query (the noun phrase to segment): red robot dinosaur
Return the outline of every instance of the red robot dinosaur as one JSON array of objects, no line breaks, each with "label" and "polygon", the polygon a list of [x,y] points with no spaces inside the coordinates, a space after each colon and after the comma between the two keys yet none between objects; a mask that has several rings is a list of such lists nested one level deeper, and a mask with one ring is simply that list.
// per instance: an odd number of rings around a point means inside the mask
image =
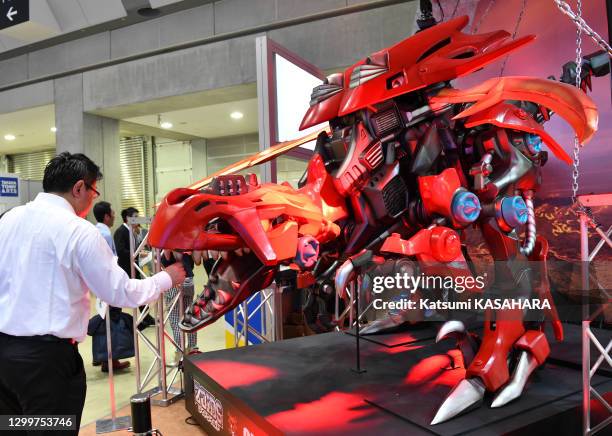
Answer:
[{"label": "red robot dinosaur", "polygon": [[[462,236],[467,227],[479,229],[496,263],[494,288],[550,299],[544,267],[539,275],[528,266],[527,259],[546,264],[547,241],[537,234],[533,200],[541,181],[541,169],[549,157],[542,143],[560,160],[571,164],[571,159],[542,126],[555,112],[572,126],[583,145],[591,138],[597,128],[597,110],[591,99],[579,88],[553,80],[524,77],[498,77],[466,90],[453,89],[449,81],[473,72],[534,40],[533,35],[514,40],[504,31],[473,35],[460,32],[468,24],[468,17],[460,17],[422,31],[393,46],[371,55],[341,73],[333,74],[313,90],[310,106],[301,124],[301,130],[328,121],[329,129],[318,134],[316,149],[298,189],[286,184],[259,184],[256,177],[231,174],[273,158],[306,140],[284,143],[230,167],[214,177],[168,194],[159,206],[148,237],[153,246],[182,250],[215,250],[221,253],[200,296],[181,322],[182,328],[190,332],[206,326],[279,277],[280,266],[290,266],[297,274],[298,288],[328,289],[335,286],[340,293],[366,259],[379,266],[389,262],[406,262],[410,268],[426,273],[472,276]],[[471,360],[466,356],[467,377],[452,390],[431,423],[443,422],[481,401],[486,391],[496,393],[491,407],[502,406],[520,395],[530,374],[547,359],[550,347],[542,330],[545,319],[551,321],[558,341],[564,336],[553,306],[542,313],[539,322],[524,322],[522,313],[500,310],[489,313],[478,350]],[[460,321],[451,321],[443,325],[437,339],[467,332]],[[514,371],[511,375],[508,356],[518,356]],[[601,75],[605,67],[591,68],[593,75]]]}]

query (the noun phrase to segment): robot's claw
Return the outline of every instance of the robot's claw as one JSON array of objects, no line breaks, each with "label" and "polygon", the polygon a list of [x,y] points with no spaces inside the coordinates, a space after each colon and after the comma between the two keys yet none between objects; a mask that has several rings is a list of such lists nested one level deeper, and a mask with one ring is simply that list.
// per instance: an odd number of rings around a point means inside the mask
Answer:
[{"label": "robot's claw", "polygon": [[456,320],[451,320],[444,323],[440,329],[436,337],[436,344],[442,340],[452,337],[463,337],[467,332],[464,323],[460,321]]},{"label": "robot's claw", "polygon": [[436,343],[449,338],[456,338],[456,346],[461,352],[463,359],[463,365],[467,368],[472,361],[478,348],[474,335],[470,334],[462,321],[455,320],[451,320],[444,323],[440,329],[436,337]]},{"label": "robot's claw", "polygon": [[510,380],[506,386],[497,394],[491,405],[492,408],[500,407],[517,398],[521,395],[525,385],[531,373],[538,367],[538,363],[535,357],[526,351],[522,351],[519,356],[518,363]]},{"label": "robot's claw", "polygon": [[393,329],[397,327],[406,321],[400,316],[389,315],[387,317],[377,320],[366,326],[361,330],[361,334],[365,335],[378,333]]},{"label": "robot's claw", "polygon": [[335,276],[335,288],[341,298],[343,298],[345,294],[347,285],[349,281],[353,276],[354,266],[351,260],[347,259],[338,269]]},{"label": "robot's claw", "polygon": [[464,412],[481,403],[485,393],[485,387],[481,381],[475,377],[471,379],[465,379],[455,386],[438,410],[434,418],[431,422],[432,426],[448,420]]}]

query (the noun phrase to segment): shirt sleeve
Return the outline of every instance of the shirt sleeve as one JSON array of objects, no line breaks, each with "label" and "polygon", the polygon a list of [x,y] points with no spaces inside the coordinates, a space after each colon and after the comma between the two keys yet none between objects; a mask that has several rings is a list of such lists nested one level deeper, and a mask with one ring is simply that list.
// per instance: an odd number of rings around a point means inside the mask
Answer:
[{"label": "shirt sleeve", "polygon": [[78,238],[74,253],[75,257],[74,262],[80,273],[82,280],[89,289],[102,300],[113,306],[122,307],[137,307],[157,299],[162,292],[171,288],[172,282],[170,275],[163,271],[145,279],[130,279],[124,270],[117,264],[107,243],[97,230],[84,232],[83,236]]}]

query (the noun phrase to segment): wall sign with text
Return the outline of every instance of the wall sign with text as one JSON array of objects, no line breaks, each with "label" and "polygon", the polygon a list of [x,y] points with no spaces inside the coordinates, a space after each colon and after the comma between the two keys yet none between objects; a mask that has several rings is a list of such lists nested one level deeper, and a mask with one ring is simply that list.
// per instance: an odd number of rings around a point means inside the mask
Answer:
[{"label": "wall sign with text", "polygon": [[18,178],[14,177],[0,177],[0,197],[19,197],[18,182]]}]

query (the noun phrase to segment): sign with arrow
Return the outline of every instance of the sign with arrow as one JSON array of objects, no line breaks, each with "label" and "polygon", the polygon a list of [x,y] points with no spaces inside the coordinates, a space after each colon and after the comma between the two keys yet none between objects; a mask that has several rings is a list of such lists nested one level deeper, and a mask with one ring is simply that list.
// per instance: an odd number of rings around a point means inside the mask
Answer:
[{"label": "sign with arrow", "polygon": [[0,30],[17,25],[24,22],[29,21],[30,17],[29,10],[29,0],[0,0]]}]

